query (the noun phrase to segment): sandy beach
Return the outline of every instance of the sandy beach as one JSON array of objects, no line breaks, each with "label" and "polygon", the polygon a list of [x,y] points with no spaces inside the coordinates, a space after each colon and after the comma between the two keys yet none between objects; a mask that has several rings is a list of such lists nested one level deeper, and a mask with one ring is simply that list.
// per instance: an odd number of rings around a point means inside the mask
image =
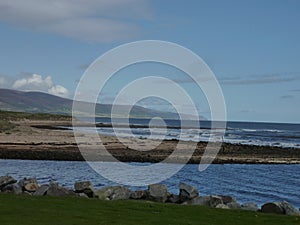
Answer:
[{"label": "sandy beach", "polygon": [[[62,160],[79,161],[84,160],[81,153],[78,148],[73,132],[70,130],[59,129],[56,127],[72,125],[70,121],[55,121],[22,120],[15,122],[18,128],[11,132],[0,133],[0,159],[21,159],[44,160]],[[96,153],[101,156],[101,160],[109,159],[106,154],[111,154],[119,160],[126,162],[159,162],[170,156],[172,162],[182,162],[186,157],[184,150],[188,151],[190,147],[196,143],[184,142],[181,153],[173,154],[172,153],[177,145],[178,141],[174,140],[166,140],[162,141],[143,139],[122,139],[121,143],[116,137],[100,135],[97,137],[92,137],[87,133],[83,133],[78,135],[83,141],[79,141],[80,149],[84,149],[84,152],[92,155]],[[300,163],[300,149],[262,146],[257,146],[223,143],[222,147],[216,158],[214,159],[213,163],[232,163],[273,164],[271,163],[291,164]],[[198,142],[192,157],[190,158],[189,163],[199,163],[206,147],[207,143],[203,142]],[[99,147],[101,142],[108,152],[104,151]],[[139,151],[139,149],[143,150],[145,147],[153,149],[148,151]],[[85,124],[77,124],[81,126]],[[135,146],[132,148],[127,146]]]}]

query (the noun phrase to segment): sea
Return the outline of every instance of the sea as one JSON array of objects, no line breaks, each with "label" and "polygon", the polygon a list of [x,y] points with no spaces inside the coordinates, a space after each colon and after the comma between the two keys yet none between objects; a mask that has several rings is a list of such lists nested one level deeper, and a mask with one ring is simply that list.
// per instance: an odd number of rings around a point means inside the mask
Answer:
[{"label": "sea", "polygon": [[[173,139],[187,141],[208,141],[211,136],[218,135],[220,131],[217,126],[212,127],[212,123],[209,121],[188,121],[184,123],[189,125],[181,128],[181,121],[169,119],[164,120],[166,128],[163,128],[159,126],[155,126],[159,121],[156,123],[151,119],[129,118],[129,124],[138,126],[140,125],[145,127],[128,128],[120,127],[101,127],[97,128],[98,133],[108,135],[115,135],[115,130],[119,136],[126,137],[130,136],[132,132],[137,138],[166,139],[170,140]],[[249,145],[270,146],[276,146],[286,148],[300,148],[300,124],[278,123],[248,122],[232,122],[228,121],[226,125],[225,135],[223,141],[227,143],[233,143]],[[94,122],[101,124],[111,124],[111,119],[104,117],[97,117]],[[125,119],[115,119],[114,124],[119,125],[126,124]],[[146,126],[150,124],[154,124],[150,129]],[[82,128],[87,132],[90,128]]]}]

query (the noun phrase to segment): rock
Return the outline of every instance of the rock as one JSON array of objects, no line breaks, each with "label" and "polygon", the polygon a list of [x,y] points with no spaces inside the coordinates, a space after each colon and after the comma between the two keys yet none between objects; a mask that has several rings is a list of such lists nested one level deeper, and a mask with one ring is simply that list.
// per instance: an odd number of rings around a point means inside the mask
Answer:
[{"label": "rock", "polygon": [[220,204],[223,204],[222,197],[215,195],[211,195],[210,198],[210,207],[215,207]]},{"label": "rock", "polygon": [[264,204],[261,208],[261,212],[266,213],[283,214],[285,214],[284,208],[281,206],[280,202],[272,202]]},{"label": "rock", "polygon": [[0,179],[0,190],[2,190],[2,188],[3,188],[7,185],[16,183],[17,182],[13,177],[9,176],[1,176]]},{"label": "rock", "polygon": [[80,182],[75,182],[74,186],[76,194],[77,193],[84,193],[89,197],[91,198],[95,196],[94,189],[94,188],[91,182],[89,181],[82,181]]},{"label": "rock", "polygon": [[245,203],[241,205],[241,209],[251,211],[259,211],[259,208],[257,204],[252,202],[248,202],[246,203]]},{"label": "rock", "polygon": [[241,209],[241,205],[237,202],[231,202],[227,204],[226,205],[231,209]]},{"label": "rock", "polygon": [[24,190],[30,192],[35,192],[39,187],[37,183],[28,183],[24,186]]},{"label": "rock", "polygon": [[77,196],[83,198],[89,198],[89,196],[87,194],[83,193],[77,193]]},{"label": "rock", "polygon": [[30,183],[34,183],[38,185],[38,183],[36,179],[37,178],[24,178],[20,180],[19,180],[18,184],[22,187],[23,191],[25,191],[25,186]]},{"label": "rock", "polygon": [[127,188],[120,186],[112,186],[108,187],[105,187],[95,191],[95,196],[102,200],[125,200],[130,198],[131,194],[131,190],[130,190]]},{"label": "rock", "polygon": [[281,202],[280,203],[281,206],[284,210],[284,214],[288,215],[299,216],[300,216],[300,212],[293,206],[289,203],[285,201]]},{"label": "rock", "polygon": [[48,192],[49,186],[50,185],[42,185],[32,194],[35,196],[42,196],[46,195],[47,190]]},{"label": "rock", "polygon": [[219,204],[214,208],[228,209],[230,208],[226,205],[224,204],[223,204]]},{"label": "rock", "polygon": [[168,196],[167,187],[165,185],[161,184],[153,184],[148,186],[149,196],[149,200],[151,200],[157,202],[166,202]]},{"label": "rock", "polygon": [[58,185],[57,183],[51,182],[49,187],[46,193],[47,196],[76,196],[75,192],[73,192],[73,191],[69,189]]},{"label": "rock", "polygon": [[22,193],[22,189],[17,183],[13,183],[13,184],[6,185],[2,190],[2,192],[16,194],[20,194]]},{"label": "rock", "polygon": [[171,203],[175,203],[173,204],[180,203],[181,202],[180,197],[179,195],[172,194],[171,193],[168,197],[166,202]]},{"label": "rock", "polygon": [[194,198],[198,197],[199,193],[197,189],[194,187],[190,185],[188,185],[182,182],[180,182],[179,185],[179,195],[180,201],[184,202],[185,201],[190,200]]},{"label": "rock", "polygon": [[236,202],[236,198],[235,198],[231,196],[225,196],[221,195],[220,197],[221,197],[224,204],[227,204],[232,202]]},{"label": "rock", "polygon": [[148,191],[146,190],[139,190],[132,192],[130,196],[131,199],[139,200],[140,199],[144,199],[148,198]]},{"label": "rock", "polygon": [[189,201],[183,203],[183,204],[194,205],[206,206],[209,207],[210,205],[210,196],[201,196],[197,197]]}]

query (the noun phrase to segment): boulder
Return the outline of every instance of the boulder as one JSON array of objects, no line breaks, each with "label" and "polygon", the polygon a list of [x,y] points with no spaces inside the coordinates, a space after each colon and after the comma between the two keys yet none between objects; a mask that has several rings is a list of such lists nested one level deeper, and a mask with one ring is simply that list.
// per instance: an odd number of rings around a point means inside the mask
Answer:
[{"label": "boulder", "polygon": [[289,203],[285,201],[284,201],[280,203],[281,206],[284,210],[284,214],[288,215],[299,216],[300,216],[300,214],[299,210],[298,210],[293,206]]},{"label": "boulder", "polygon": [[214,208],[228,209],[230,208],[226,205],[224,204],[223,204],[219,204]]},{"label": "boulder", "polygon": [[148,198],[148,191],[146,190],[135,190],[137,191],[133,191],[130,196],[130,199],[141,200],[139,199],[144,199]]},{"label": "boulder", "polygon": [[166,202],[168,196],[167,187],[165,185],[161,184],[153,184],[148,186],[149,196],[149,200],[151,200],[157,202]]},{"label": "boulder", "polygon": [[28,183],[24,186],[24,190],[30,192],[35,192],[39,187],[37,183]]},{"label": "boulder", "polygon": [[179,195],[172,194],[171,193],[168,197],[166,202],[170,203],[174,203],[174,204],[182,202],[181,201]]},{"label": "boulder", "polygon": [[236,202],[236,198],[235,198],[231,196],[226,196],[222,195],[219,197],[221,197],[224,204],[227,204],[232,202]]},{"label": "boulder", "polygon": [[108,186],[110,187],[105,187],[95,191],[95,196],[102,200],[125,200],[130,198],[131,194],[131,190],[130,190],[127,188],[120,186]]},{"label": "boulder", "polygon": [[85,198],[89,198],[89,196],[87,194],[83,193],[76,193],[78,197]]},{"label": "boulder", "polygon": [[220,204],[223,204],[222,197],[215,195],[211,195],[210,198],[210,207],[215,207]]},{"label": "boulder", "polygon": [[38,183],[36,179],[37,178],[24,178],[20,180],[19,180],[18,184],[20,185],[24,192],[25,190],[25,186],[30,183],[32,183],[30,184],[34,183],[38,185]]},{"label": "boulder", "polygon": [[184,202],[185,201],[190,200],[194,198],[198,197],[199,193],[197,189],[194,187],[190,185],[188,185],[182,182],[180,182],[179,185],[179,195],[180,201]]},{"label": "boulder", "polygon": [[183,203],[183,204],[192,205],[197,205],[210,207],[210,196],[200,196],[198,197],[197,197],[189,201]]},{"label": "boulder", "polygon": [[55,182],[51,182],[49,187],[46,193],[47,196],[76,196],[75,192],[74,192],[71,190],[67,188],[60,186],[56,183]]},{"label": "boulder", "polygon": [[286,214],[285,213],[284,209],[280,203],[281,202],[272,202],[264,204],[261,208],[261,212],[266,213],[282,214]]},{"label": "boulder", "polygon": [[13,184],[6,185],[2,190],[2,192],[16,194],[20,194],[22,193],[22,189],[17,183],[13,183]]},{"label": "boulder", "polygon": [[17,182],[13,177],[9,176],[1,176],[0,179],[0,190],[2,190],[2,188],[3,188],[7,185],[16,183]]},{"label": "boulder", "polygon": [[227,204],[226,205],[231,209],[241,209],[241,205],[237,202],[231,202]]},{"label": "boulder", "polygon": [[91,182],[89,181],[83,181],[79,182],[75,182],[74,187],[76,193],[84,193],[89,197],[91,198],[95,196],[94,192],[94,188]]},{"label": "boulder", "polygon": [[49,185],[42,185],[32,194],[35,196],[42,196],[46,195],[47,192],[49,188]]},{"label": "boulder", "polygon": [[259,208],[257,204],[252,202],[248,202],[243,204],[242,203],[241,208],[242,210],[253,211],[259,211]]}]

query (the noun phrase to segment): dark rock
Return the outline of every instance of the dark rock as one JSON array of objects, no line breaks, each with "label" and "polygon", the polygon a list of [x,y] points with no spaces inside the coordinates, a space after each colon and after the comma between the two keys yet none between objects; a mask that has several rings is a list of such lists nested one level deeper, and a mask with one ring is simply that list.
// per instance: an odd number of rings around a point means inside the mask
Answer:
[{"label": "dark rock", "polygon": [[74,186],[76,194],[77,193],[84,193],[89,197],[91,198],[95,196],[94,189],[94,188],[91,182],[89,181],[82,181],[80,182],[75,182]]},{"label": "dark rock", "polygon": [[179,195],[171,194],[170,194],[167,199],[167,202],[170,203],[176,203],[174,204],[179,203],[181,202]]},{"label": "dark rock", "polygon": [[140,199],[144,199],[148,198],[148,191],[146,190],[139,190],[132,192],[130,196],[131,199],[140,200]]},{"label": "dark rock", "polygon": [[1,177],[0,178],[0,190],[2,190],[2,188],[3,188],[7,185],[16,183],[17,182],[13,177],[9,176],[3,176]]},{"label": "dark rock", "polygon": [[252,202],[248,202],[246,203],[245,203],[241,205],[241,209],[251,211],[259,211],[259,208],[257,204]]},{"label": "dark rock", "polygon": [[149,196],[149,200],[151,200],[157,202],[166,202],[168,196],[167,187],[165,185],[161,184],[153,184],[148,186]]},{"label": "dark rock", "polygon": [[76,196],[75,192],[73,192],[73,191],[69,189],[58,185],[57,183],[51,182],[46,194],[48,196]]},{"label": "dark rock", "polygon": [[49,188],[49,185],[42,185],[32,194],[35,196],[42,196],[46,195],[47,192]]},{"label": "dark rock", "polygon": [[194,187],[190,185],[188,185],[182,182],[180,182],[179,185],[179,195],[180,201],[184,202],[185,201],[190,200],[196,197],[198,197],[199,193],[197,189]]},{"label": "dark rock", "polygon": [[215,195],[211,195],[210,198],[210,207],[215,207],[220,204],[223,204],[222,197]]},{"label": "dark rock", "polygon": [[186,204],[191,205],[198,205],[210,207],[214,207],[213,208],[220,204],[223,204],[222,199],[220,196],[212,195],[210,196],[200,196],[195,198],[191,200],[186,202]]},{"label": "dark rock", "polygon": [[231,209],[241,209],[241,205],[237,202],[231,202],[227,204],[226,205]]},{"label": "dark rock", "polygon": [[127,188],[120,186],[108,186],[110,187],[105,187],[95,191],[95,196],[102,200],[125,200],[130,198],[132,191]]},{"label": "dark rock", "polygon": [[22,193],[22,189],[17,183],[13,183],[13,184],[6,185],[2,190],[2,192],[16,194],[20,194]]},{"label": "dark rock", "polygon": [[235,198],[231,196],[225,196],[221,195],[220,197],[221,197],[224,204],[227,204],[232,202],[236,202],[236,198]]},{"label": "dark rock", "polygon": [[286,214],[285,213],[284,209],[280,203],[281,202],[272,202],[264,204],[261,208],[261,212],[266,213],[282,214]]},{"label": "dark rock", "polygon": [[300,212],[293,206],[289,203],[285,201],[281,202],[280,203],[281,206],[284,210],[284,214],[288,215],[299,216],[300,216]]}]

